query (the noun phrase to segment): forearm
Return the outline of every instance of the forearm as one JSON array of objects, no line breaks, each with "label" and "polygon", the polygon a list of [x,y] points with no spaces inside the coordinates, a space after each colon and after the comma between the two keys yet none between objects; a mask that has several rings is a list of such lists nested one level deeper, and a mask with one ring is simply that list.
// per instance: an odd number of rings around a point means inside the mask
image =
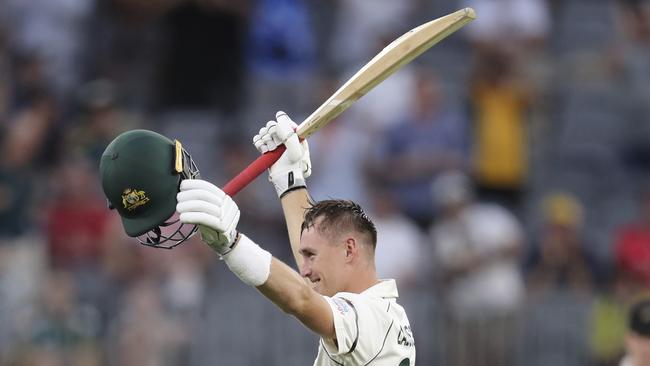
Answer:
[{"label": "forearm", "polygon": [[301,231],[301,227],[304,220],[305,210],[311,206],[309,195],[307,189],[296,189],[286,194],[282,197],[281,202],[287,227],[292,252],[299,269],[301,264],[302,259],[299,253],[299,247]]},{"label": "forearm", "polygon": [[223,256],[224,261],[230,270],[241,280],[248,285],[256,287],[259,291],[285,312],[293,315],[311,330],[324,337],[334,337],[333,315],[327,300],[313,290],[299,274],[264,250],[244,235],[239,235],[236,244],[232,250]]},{"label": "forearm", "polygon": [[271,264],[271,268],[268,280],[263,284],[257,287],[260,292],[286,313],[294,315],[300,321],[308,328],[321,336],[325,338],[335,338],[335,333],[333,319],[330,306],[324,298],[313,290],[304,280],[301,276],[285,264],[273,257]]},{"label": "forearm", "polygon": [[282,155],[269,169],[269,178],[281,200],[293,255],[300,269],[302,259],[298,252],[302,225],[306,209],[312,206],[306,189],[305,179],[311,175],[311,164],[307,140],[300,141],[296,131],[297,125],[284,112],[280,111],[276,113],[276,121],[270,121],[260,129],[258,134],[254,136],[253,141],[256,148],[262,154],[274,150],[283,143],[287,150]]}]

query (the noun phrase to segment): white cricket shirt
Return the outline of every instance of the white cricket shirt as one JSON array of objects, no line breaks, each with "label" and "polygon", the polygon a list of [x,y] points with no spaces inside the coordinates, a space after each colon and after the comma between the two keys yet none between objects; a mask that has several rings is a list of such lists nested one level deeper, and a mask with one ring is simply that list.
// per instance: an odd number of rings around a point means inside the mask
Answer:
[{"label": "white cricket shirt", "polygon": [[395,281],[391,279],[382,281],[359,294],[343,292],[337,294],[332,297],[325,297],[332,309],[336,335],[336,340],[326,339],[321,338],[319,342],[319,351],[313,366],[335,365],[356,366],[368,365],[387,366],[411,366],[415,364],[415,345],[410,325],[404,309],[396,301],[398,293]]}]

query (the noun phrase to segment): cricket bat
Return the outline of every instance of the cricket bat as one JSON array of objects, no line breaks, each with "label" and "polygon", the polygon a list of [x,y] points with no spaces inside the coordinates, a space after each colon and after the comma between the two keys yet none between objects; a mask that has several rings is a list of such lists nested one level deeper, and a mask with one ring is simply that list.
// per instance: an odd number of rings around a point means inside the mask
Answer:
[{"label": "cricket bat", "polygon": [[[428,49],[476,18],[475,11],[471,8],[465,8],[416,27],[393,41],[356,73],[327,100],[298,126],[297,133],[301,139],[306,139],[331,121],[369,91],[403,66],[408,63]],[[276,149],[262,155],[226,184],[223,189],[228,195],[233,196],[246,186],[279,159],[286,148],[282,145]]]}]

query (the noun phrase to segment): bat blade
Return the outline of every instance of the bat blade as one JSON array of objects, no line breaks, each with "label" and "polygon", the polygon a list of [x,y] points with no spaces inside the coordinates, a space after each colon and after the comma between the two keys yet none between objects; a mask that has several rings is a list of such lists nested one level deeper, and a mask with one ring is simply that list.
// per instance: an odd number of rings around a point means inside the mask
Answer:
[{"label": "bat blade", "polygon": [[352,105],[357,100],[396,71],[431,47],[476,18],[476,14],[472,8],[465,8],[455,12],[421,25],[411,30],[392,42],[366,64],[342,86],[322,105],[299,125],[297,132],[302,139],[310,136]]},{"label": "bat blade", "polygon": [[[418,26],[392,42],[357,72],[326,101],[298,126],[297,132],[301,139],[307,138],[331,121],[369,91],[403,66],[408,63],[428,49],[476,18],[476,14],[472,8],[465,8]],[[233,196],[278,160],[285,149],[283,145],[275,150],[261,156],[225,185],[223,189],[227,194]]]}]

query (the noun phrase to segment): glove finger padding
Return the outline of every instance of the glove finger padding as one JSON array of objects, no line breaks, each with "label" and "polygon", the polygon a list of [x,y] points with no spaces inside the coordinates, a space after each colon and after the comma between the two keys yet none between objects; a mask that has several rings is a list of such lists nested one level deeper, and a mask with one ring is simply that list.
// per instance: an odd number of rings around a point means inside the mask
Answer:
[{"label": "glove finger padding", "polygon": [[278,145],[274,140],[273,136],[269,133],[269,129],[267,127],[266,133],[262,134],[261,137],[262,142],[266,147],[268,152],[276,149]]},{"label": "glove finger padding", "polygon": [[304,178],[308,178],[311,174],[312,168],[311,170],[311,165],[309,147],[307,140],[303,140],[301,143],[301,148],[303,149],[304,153],[302,157],[302,166],[303,176]]},{"label": "glove finger padding", "polygon": [[237,206],[232,199],[228,198],[229,201],[226,207],[227,212],[223,217],[229,219],[225,222],[221,223],[226,226],[225,232],[235,232],[238,221],[240,217],[240,212]]},{"label": "glove finger padding", "polygon": [[279,146],[283,144],[284,140],[277,134],[277,130],[278,124],[276,121],[269,121],[266,125],[259,130],[258,134],[255,135],[253,139],[253,143],[258,151],[263,154],[269,151],[275,150]]},{"label": "glove finger padding", "polygon": [[282,111],[278,111],[276,114],[276,117],[278,128],[277,134],[284,142],[291,134],[295,133],[298,126],[286,113]]},{"label": "glove finger padding", "polygon": [[306,151],[308,151],[308,146],[306,143],[302,145],[296,132],[297,125],[288,116],[285,112],[280,111],[276,113],[277,122],[277,126],[275,130],[276,135],[283,141],[287,149],[285,154],[288,156],[290,162],[293,163],[297,162],[302,159]]},{"label": "glove finger padding", "polygon": [[182,180],[180,187],[180,191],[177,195],[177,204],[176,209],[179,213],[181,222],[198,225],[202,236],[203,240],[220,254],[224,255],[232,249],[237,235],[236,227],[240,216],[239,210],[235,202],[220,189],[209,182],[198,179],[194,180]]},{"label": "glove finger padding", "polygon": [[207,181],[199,179],[186,179],[181,182],[180,187],[180,191],[186,191],[196,189],[200,189],[208,191],[217,197],[222,198],[227,195],[223,191],[213,184]]},{"label": "glove finger padding", "polygon": [[224,232],[226,228],[221,228],[224,226],[222,222],[219,218],[207,213],[201,212],[185,212],[180,214],[180,220],[184,223],[192,224],[201,225],[212,230],[219,232]]},{"label": "glove finger padding", "polygon": [[196,200],[182,201],[177,202],[177,212],[181,213],[192,212],[202,212],[207,213],[215,217],[221,217],[221,207],[206,201],[195,199]]},{"label": "glove finger padding", "polygon": [[221,198],[212,193],[212,192],[201,189],[191,189],[193,190],[184,191],[177,193],[177,210],[183,209],[186,205],[184,203],[181,207],[180,203],[183,203],[191,201],[201,201],[212,205],[220,208],[223,203],[223,198]]},{"label": "glove finger padding", "polygon": [[269,121],[266,126],[267,128],[267,132],[269,136],[273,141],[276,146],[276,147],[282,144],[283,144],[284,140],[279,134],[278,136],[278,122],[274,121]]},{"label": "glove finger padding", "polygon": [[286,150],[277,162],[274,163],[269,169],[269,179],[273,184],[279,197],[285,193],[293,189],[306,186],[305,182],[305,178],[311,174],[311,163],[309,157],[307,141],[301,143],[296,132],[297,125],[290,119],[286,113],[280,111],[276,113],[276,121],[269,121],[265,126],[260,129],[258,134],[253,138],[253,142],[257,150],[263,153],[274,149],[281,144],[285,144]]},{"label": "glove finger padding", "polygon": [[259,152],[263,154],[269,151],[267,146],[265,145],[263,140],[262,139],[262,135],[258,134],[256,135],[255,135],[253,139],[253,143],[255,147]]}]

